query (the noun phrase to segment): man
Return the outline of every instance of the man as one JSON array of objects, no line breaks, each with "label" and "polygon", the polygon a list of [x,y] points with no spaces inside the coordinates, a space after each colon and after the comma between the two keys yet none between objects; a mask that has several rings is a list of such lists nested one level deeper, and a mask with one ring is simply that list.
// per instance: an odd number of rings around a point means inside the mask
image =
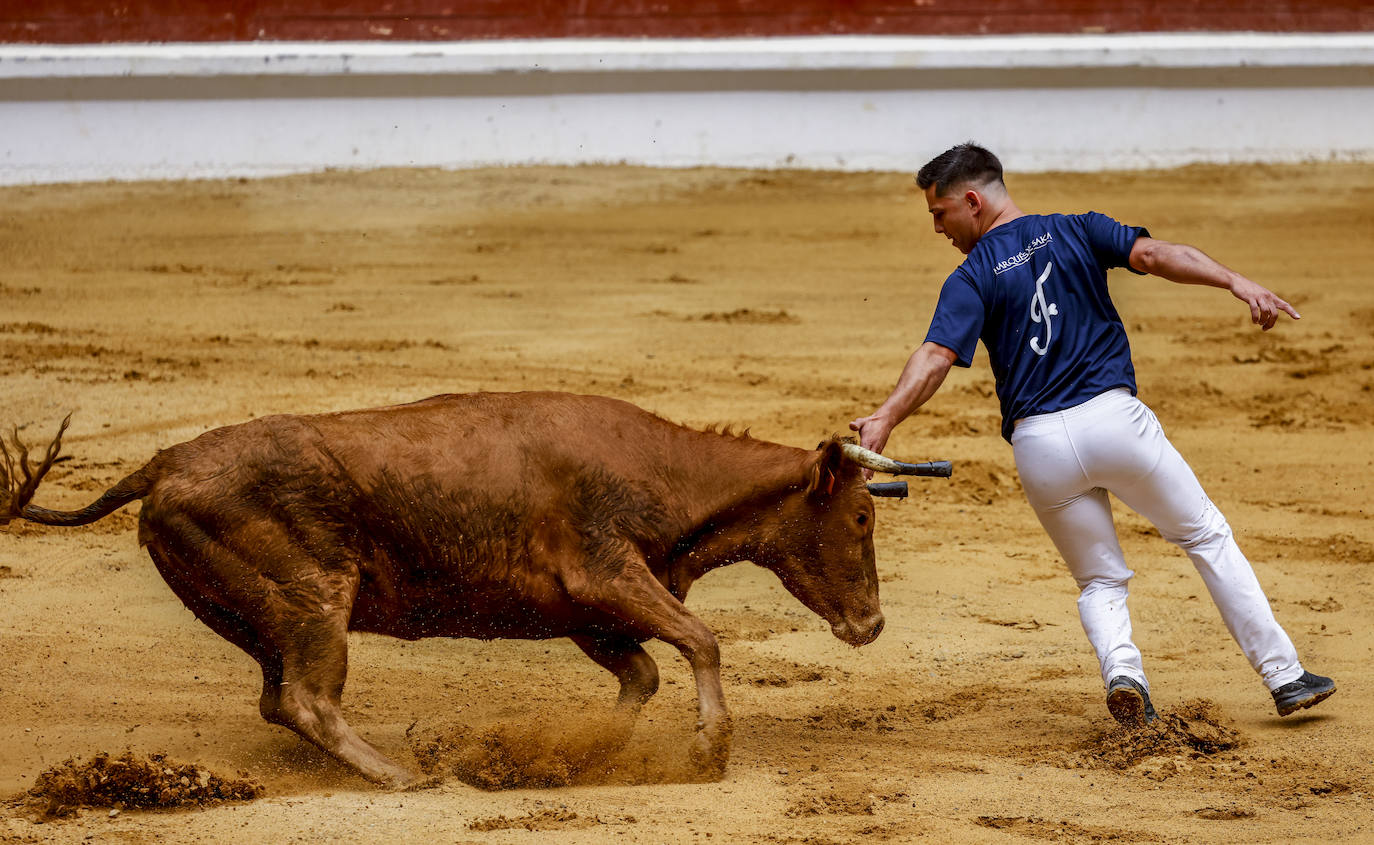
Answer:
[{"label": "man", "polygon": [[1003,415],[1002,435],[1010,442],[1027,498],[1078,583],[1080,620],[1100,662],[1109,712],[1124,725],[1140,725],[1155,718],[1139,650],[1132,641],[1127,602],[1129,570],[1115,534],[1107,491],[1150,520],[1166,538],[1182,547],[1196,566],[1233,637],[1270,690],[1281,717],[1318,703],[1336,691],[1334,681],[1305,671],[1224,518],[1208,498],[1187,464],[1165,437],[1153,413],[1135,397],[1136,385],[1125,329],[1107,293],[1106,269],[1118,266],[1185,284],[1201,284],[1227,289],[1250,308],[1252,321],[1267,332],[1283,312],[1296,321],[1300,314],[1271,291],[1217,263],[1193,247],[1153,239],[1145,229],[1127,227],[1103,215],[1026,215],[1008,195],[998,158],[979,146],[963,143],[936,157],[917,173],[936,230],[968,257],[945,281],[927,337],[907,363],[893,392],[874,413],[850,423],[865,447],[881,452],[893,428],[933,396],[954,364],[969,367],[980,338],[988,351]]}]

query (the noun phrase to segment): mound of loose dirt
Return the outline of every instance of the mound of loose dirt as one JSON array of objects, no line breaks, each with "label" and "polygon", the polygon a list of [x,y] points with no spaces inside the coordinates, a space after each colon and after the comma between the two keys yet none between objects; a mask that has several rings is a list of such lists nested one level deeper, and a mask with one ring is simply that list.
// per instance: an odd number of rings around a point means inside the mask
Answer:
[{"label": "mound of loose dirt", "polygon": [[454,776],[468,784],[486,790],[566,786],[606,770],[609,758],[623,746],[628,734],[628,726],[608,724],[588,724],[581,730],[552,731],[531,726],[495,725],[479,729],[461,725],[442,731],[427,739],[412,737],[412,749],[423,771],[430,775]]},{"label": "mound of loose dirt", "polygon": [[602,768],[612,750],[581,737],[567,736],[550,739],[537,731],[502,725],[478,730],[460,726],[416,745],[413,750],[424,772],[446,776],[452,775],[470,785],[487,790],[522,788],[543,788],[571,785],[590,770]]},{"label": "mound of loose dirt", "polygon": [[490,791],[523,788],[544,788],[583,784],[627,784],[700,782],[702,775],[689,762],[682,750],[660,741],[629,743],[632,725],[615,717],[589,718],[575,726],[557,728],[547,725],[496,724],[480,728],[458,725],[410,735],[411,750],[424,773],[442,778],[453,777],[471,786]]},{"label": "mound of loose dirt", "polygon": [[1089,740],[1080,751],[1082,761],[1091,766],[1124,769],[1130,768],[1150,758],[1166,758],[1178,756],[1208,756],[1236,748],[1243,744],[1243,739],[1213,703],[1204,699],[1194,699],[1184,702],[1175,709],[1162,713],[1153,723],[1137,728],[1113,727]]},{"label": "mound of loose dirt", "polygon": [[245,778],[225,778],[196,765],[172,761],[160,753],[145,757],[128,751],[117,758],[103,752],[86,761],[71,759],[40,774],[26,796],[26,803],[48,818],[69,817],[82,808],[147,809],[213,805],[228,801],[248,801],[263,795],[263,786]]}]

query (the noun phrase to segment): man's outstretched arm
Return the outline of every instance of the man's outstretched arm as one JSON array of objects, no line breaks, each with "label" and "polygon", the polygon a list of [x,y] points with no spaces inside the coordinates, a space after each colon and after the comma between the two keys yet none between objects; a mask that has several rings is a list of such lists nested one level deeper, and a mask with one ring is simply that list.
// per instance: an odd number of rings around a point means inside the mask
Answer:
[{"label": "man's outstretched arm", "polygon": [[942,384],[957,356],[954,351],[934,342],[925,342],[911,355],[890,395],[877,410],[868,416],[853,420],[849,425],[852,430],[859,433],[861,446],[879,452],[884,448],[893,428],[931,398]]},{"label": "man's outstretched arm", "polygon": [[1141,236],[1136,240],[1129,257],[1131,267],[1139,271],[1156,275],[1177,283],[1206,285],[1226,289],[1250,307],[1253,322],[1266,331],[1275,326],[1280,310],[1296,320],[1301,317],[1291,305],[1266,288],[1219,263],[1194,247]]}]

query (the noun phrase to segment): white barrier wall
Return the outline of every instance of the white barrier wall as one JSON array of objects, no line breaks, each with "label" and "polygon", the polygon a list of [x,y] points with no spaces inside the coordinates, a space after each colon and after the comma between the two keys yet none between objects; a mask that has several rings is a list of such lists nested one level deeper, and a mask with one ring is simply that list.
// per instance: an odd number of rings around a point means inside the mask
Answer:
[{"label": "white barrier wall", "polygon": [[579,40],[430,43],[272,43],[0,47],[0,183],[268,175],[321,169],[426,166],[454,168],[525,163],[625,162],[656,166],[702,165],[909,170],[952,143],[973,138],[995,150],[1015,170],[1132,168],[1190,163],[1374,159],[1374,34],[1285,35],[1237,33],[927,38],[885,36],[699,40]]}]

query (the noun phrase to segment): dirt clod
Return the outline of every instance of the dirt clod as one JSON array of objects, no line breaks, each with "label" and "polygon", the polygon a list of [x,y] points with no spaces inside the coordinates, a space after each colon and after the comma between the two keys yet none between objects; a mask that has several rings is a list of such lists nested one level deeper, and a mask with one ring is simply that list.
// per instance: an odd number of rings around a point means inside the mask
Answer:
[{"label": "dirt clod", "polygon": [[143,756],[128,751],[117,757],[101,751],[88,760],[70,759],[41,773],[26,795],[26,803],[44,818],[66,818],[83,808],[154,809],[213,805],[229,801],[247,801],[261,797],[264,788],[245,777],[225,778],[196,765],[174,761],[161,754]]},{"label": "dirt clod", "polygon": [[1121,769],[1133,767],[1149,758],[1168,757],[1172,755],[1212,755],[1239,747],[1243,742],[1241,735],[1226,723],[1227,719],[1212,702],[1202,699],[1193,699],[1183,703],[1173,710],[1162,713],[1154,722],[1135,728],[1112,727],[1088,741],[1082,751],[1083,758],[1091,765]]}]

